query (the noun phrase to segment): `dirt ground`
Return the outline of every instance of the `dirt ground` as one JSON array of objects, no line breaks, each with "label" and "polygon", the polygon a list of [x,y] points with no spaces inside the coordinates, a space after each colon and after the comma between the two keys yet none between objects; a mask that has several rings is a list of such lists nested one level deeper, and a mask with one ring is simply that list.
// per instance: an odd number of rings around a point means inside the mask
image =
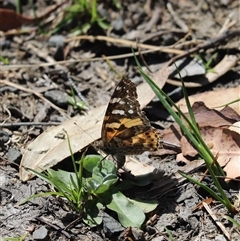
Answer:
[{"label": "dirt ground", "polygon": [[[188,88],[189,95],[224,88],[240,86],[239,44],[240,28],[239,1],[228,0],[214,1],[179,0],[163,1],[145,1],[98,1],[98,14],[109,24],[105,30],[95,23],[82,38],[75,38],[73,30],[89,21],[81,15],[70,24],[57,29],[56,22],[73,1],[65,1],[65,5],[58,7],[42,20],[25,22],[17,28],[4,29],[11,20],[0,15],[1,39],[0,126],[0,240],[9,237],[13,238],[25,236],[24,240],[143,240],[209,241],[240,240],[240,230],[223,216],[230,215],[225,207],[217,201],[213,201],[210,206],[218,220],[218,223],[203,207],[193,210],[199,203],[210,196],[205,191],[182,179],[176,181],[173,177],[184,164],[177,162],[175,155],[143,154],[137,159],[159,170],[157,179],[147,187],[138,187],[132,189],[125,195],[143,197],[148,200],[157,199],[159,204],[156,210],[147,216],[147,220],[141,229],[134,228],[130,230],[122,227],[108,212],[104,214],[104,223],[92,229],[80,220],[68,227],[79,215],[58,197],[40,197],[19,206],[19,202],[34,194],[50,190],[47,183],[36,177],[25,182],[19,179],[19,167],[23,154],[34,140],[51,126],[59,125],[70,117],[85,114],[68,103],[66,96],[71,96],[71,88],[75,90],[91,110],[102,105],[107,105],[115,86],[120,80],[120,75],[128,74],[129,78],[137,85],[143,82],[143,78],[139,75],[131,49],[137,38],[141,51],[150,50],[143,55],[146,63],[153,72],[157,71],[170,59],[183,53],[172,51],[175,49],[187,52],[197,47],[196,51],[188,53],[188,57],[198,54],[206,62],[212,60],[210,68],[214,67],[227,55],[237,56],[238,60],[234,66],[210,83],[198,82],[197,69],[192,70],[193,74],[186,74],[186,83],[190,83]],[[172,119],[156,98],[144,109],[153,126],[162,130],[172,124]],[[183,97],[179,80],[165,83],[163,90],[176,102]],[[230,200],[239,208],[239,182],[233,180],[225,191]],[[50,7],[61,3],[61,1],[41,1],[34,1],[35,12],[40,16]],[[30,1],[22,1],[21,13],[29,18],[34,15]],[[16,9],[14,1],[0,1],[0,8]],[[201,176],[205,170],[204,165],[193,171],[196,178]],[[215,190],[214,185],[209,177],[203,181]],[[240,223],[240,216],[238,212],[231,217]],[[65,169],[70,159],[65,159],[60,167]],[[158,51],[153,51],[153,47],[169,47]],[[218,224],[220,221],[229,236],[225,234]],[[192,83],[200,83],[196,88]],[[118,9],[116,3],[122,5]],[[91,147],[88,152],[93,154]]]}]

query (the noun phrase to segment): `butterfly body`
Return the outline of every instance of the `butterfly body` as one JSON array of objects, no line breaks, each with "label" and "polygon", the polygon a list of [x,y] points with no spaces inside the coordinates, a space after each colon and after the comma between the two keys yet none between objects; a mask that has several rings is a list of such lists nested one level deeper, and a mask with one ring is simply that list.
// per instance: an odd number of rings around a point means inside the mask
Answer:
[{"label": "butterfly body", "polygon": [[139,101],[138,103],[137,96],[136,87],[134,83],[130,80],[128,78],[124,77],[117,86],[109,102],[104,119],[102,127],[102,133],[101,133],[103,145],[103,149],[106,153],[114,155],[131,155],[140,154],[146,151],[155,151],[161,147],[161,143],[162,137],[159,131],[151,126],[149,121],[143,112],[141,111]]}]

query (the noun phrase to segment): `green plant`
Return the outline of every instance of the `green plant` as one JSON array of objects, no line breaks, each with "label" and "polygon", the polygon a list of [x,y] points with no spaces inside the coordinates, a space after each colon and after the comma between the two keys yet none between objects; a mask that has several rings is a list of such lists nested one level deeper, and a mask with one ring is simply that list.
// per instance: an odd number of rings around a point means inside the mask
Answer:
[{"label": "green plant", "polygon": [[169,240],[174,241],[173,235],[172,234],[170,230],[165,226],[164,227],[164,228],[166,231],[168,235]]},{"label": "green plant", "polygon": [[[190,181],[200,186],[212,195],[215,199],[219,201],[232,213],[236,213],[236,208],[231,204],[217,178],[218,175],[224,177],[225,175],[222,169],[219,165],[212,153],[202,138],[192,110],[184,84],[182,80],[183,91],[186,102],[190,116],[188,119],[182,112],[175,104],[151,79],[142,69],[135,55],[134,56],[138,67],[141,74],[151,87],[161,102],[167,110],[173,117],[180,127],[183,133],[198,151],[199,155],[202,157],[206,164],[208,170],[212,178],[212,179],[218,190],[220,195],[218,195],[215,191],[211,189],[207,186],[200,182],[181,172],[179,173]],[[178,114],[173,110],[172,105],[178,112]]]},{"label": "green plant", "polygon": [[71,89],[71,92],[72,96],[67,96],[67,100],[69,104],[73,106],[73,108],[80,111],[85,110],[87,106],[85,102],[79,99],[78,96],[77,97],[72,87]]},{"label": "green plant", "polygon": [[224,215],[223,217],[232,223],[236,228],[240,230],[240,223],[235,220],[232,218],[228,216]]},{"label": "green plant", "polygon": [[20,14],[21,12],[21,1],[20,0],[16,0],[15,5],[16,3],[16,13]]},{"label": "green plant", "polygon": [[29,235],[27,233],[25,234],[20,237],[6,237],[2,239],[5,241],[22,241]]},{"label": "green plant", "polygon": [[120,9],[121,9],[122,5],[121,7],[121,1],[117,0],[112,0],[113,5],[117,8]]},{"label": "green plant", "polygon": [[205,72],[210,72],[215,73],[215,70],[211,67],[214,60],[217,58],[218,54],[216,53],[214,54],[207,60],[206,59],[203,55],[204,54],[200,54],[196,56],[196,58],[202,61],[205,69],[207,71]]},{"label": "green plant", "polygon": [[74,209],[79,212],[85,223],[92,227],[100,224],[102,220],[101,210],[107,208],[117,213],[120,223],[125,227],[141,227],[141,226],[145,220],[145,216],[144,211],[149,212],[155,209],[157,205],[157,202],[151,202],[151,203],[140,201],[137,202],[128,198],[121,193],[117,185],[118,178],[117,177],[117,171],[115,165],[110,161],[98,155],[89,155],[87,156],[83,155],[80,161],[76,162],[73,155],[70,144],[70,140],[68,138],[68,142],[73,164],[74,172],[69,172],[61,170],[55,171],[51,169],[42,174],[31,169],[28,170],[33,173],[53,186],[53,191],[37,194],[30,197],[23,202],[22,203],[36,197],[53,195],[65,198],[72,207]]},{"label": "green plant", "polygon": [[108,29],[110,25],[105,22],[104,18],[99,17],[99,16],[97,12],[97,0],[73,0],[73,5],[66,9],[66,15],[64,19],[63,20],[54,31],[55,32],[56,32],[62,27],[66,25],[68,25],[77,20],[80,20],[80,24],[79,22],[77,28],[73,29],[74,34],[77,35],[81,34],[86,33],[95,25],[96,25],[103,29]]},{"label": "green plant", "polygon": [[1,61],[4,65],[8,65],[9,63],[9,62],[8,58],[6,58],[2,56],[0,56],[0,63]]}]

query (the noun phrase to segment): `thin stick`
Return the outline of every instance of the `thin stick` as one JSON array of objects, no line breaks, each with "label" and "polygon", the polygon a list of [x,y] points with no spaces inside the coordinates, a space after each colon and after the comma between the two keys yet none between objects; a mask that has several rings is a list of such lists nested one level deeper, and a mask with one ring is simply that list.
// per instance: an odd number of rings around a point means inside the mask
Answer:
[{"label": "thin stick", "polygon": [[203,202],[202,203],[203,205],[206,210],[209,214],[220,229],[221,229],[224,234],[228,239],[229,240],[230,240],[230,236],[226,229],[220,221],[219,222],[216,216],[210,208],[207,203]]},{"label": "thin stick", "polygon": [[20,122],[16,123],[8,123],[0,124],[0,127],[12,127],[27,126],[46,126],[59,125],[62,123],[58,122]]},{"label": "thin stick", "polygon": [[65,236],[70,239],[71,239],[71,237],[69,233],[68,233],[60,227],[55,224],[53,224],[49,222],[43,218],[37,217],[36,219],[45,224],[53,228],[64,235]]},{"label": "thin stick", "polygon": [[29,89],[26,88],[19,85],[13,83],[7,80],[0,80],[0,84],[3,84],[9,86],[15,87],[17,89],[24,91],[28,93],[31,93],[35,95],[41,99],[45,102],[47,102],[52,108],[56,110],[61,114],[69,119],[70,119],[70,116],[67,115],[64,110],[58,107],[51,102],[47,99],[41,94],[33,90]]}]

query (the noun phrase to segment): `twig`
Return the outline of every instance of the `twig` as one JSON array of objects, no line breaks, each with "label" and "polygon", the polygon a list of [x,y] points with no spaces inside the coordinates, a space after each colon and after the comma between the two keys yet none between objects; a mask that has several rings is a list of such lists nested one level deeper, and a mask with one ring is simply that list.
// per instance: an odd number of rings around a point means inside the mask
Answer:
[{"label": "twig", "polygon": [[138,47],[138,53],[142,61],[147,69],[150,73],[153,73],[146,62],[143,56],[139,45]]},{"label": "twig", "polygon": [[46,126],[59,125],[62,123],[56,122],[20,122],[16,123],[8,123],[0,124],[0,127],[12,127],[27,126]]},{"label": "twig", "polygon": [[36,219],[45,224],[53,228],[64,235],[65,236],[70,239],[71,239],[71,237],[69,233],[64,230],[60,227],[55,224],[53,224],[44,219],[45,218],[36,217]]},{"label": "twig", "polygon": [[[171,64],[177,60],[183,58],[196,52],[202,49],[206,49],[227,38],[232,38],[240,34],[240,30],[236,29],[237,30],[228,31],[224,33],[220,36],[214,39],[205,42],[192,49],[187,52],[169,47],[157,46],[142,44],[140,42],[139,46],[142,50],[142,48],[148,49],[141,51],[143,54],[149,53],[157,51],[177,54],[179,55],[171,60]],[[12,69],[10,70],[22,68],[43,67],[52,66],[58,64],[70,64],[84,62],[88,62],[99,61],[103,60],[102,56],[97,58],[91,58],[72,60],[56,61],[53,63],[43,63],[23,65],[17,65],[1,66],[2,71]],[[103,36],[77,36],[79,37],[70,38],[65,41],[69,42],[75,40],[79,40],[83,39],[91,41],[99,40],[100,41],[105,41],[110,42],[114,44],[119,43],[123,46],[127,47],[138,48],[137,42],[133,41],[119,39]],[[125,58],[131,57],[133,56],[134,55],[131,53],[113,56],[106,57],[110,60],[120,59]],[[139,53],[135,53],[136,57]],[[179,46],[175,46],[175,48],[177,47]]]},{"label": "twig", "polygon": [[235,29],[237,30],[227,31],[220,35],[215,38],[210,39],[199,45],[189,50],[183,54],[178,55],[171,59],[171,60],[168,64],[170,65],[174,63],[177,60],[181,59],[197,52],[203,49],[207,49],[217,44],[218,43],[223,41],[227,39],[228,38],[232,38],[236,36],[240,35],[240,29]]},{"label": "twig", "polygon": [[[71,60],[56,61],[53,63],[39,63],[35,64],[9,65],[1,66],[1,70],[3,71],[6,70],[10,70],[28,68],[45,67],[54,66],[52,65],[60,64],[64,65],[71,64],[86,62],[90,62],[101,61],[105,59],[102,57],[98,57],[96,58],[90,58]],[[110,60],[120,59],[124,59],[129,57],[133,57],[133,53],[127,53],[129,54],[124,54],[112,56],[105,56],[105,58],[107,58]],[[151,49],[142,51],[142,54],[151,53],[157,51],[161,51],[162,47],[158,47],[158,49],[153,50]],[[135,55],[137,56],[138,54],[136,51]],[[182,54],[185,51],[181,51]]]},{"label": "twig", "polygon": [[[69,42],[75,40],[83,40],[96,41],[96,40],[109,42],[115,44],[115,45],[118,44],[121,46],[126,47],[130,47],[136,49],[138,48],[138,44],[136,41],[132,41],[123,39],[119,39],[105,36],[76,36],[78,37],[73,37],[66,40],[66,42]],[[146,49],[150,50],[159,51],[167,53],[181,54],[185,52],[184,51],[177,49],[169,47],[149,45],[147,44],[143,44],[139,43],[139,47],[142,49]]]},{"label": "twig", "polygon": [[70,223],[65,227],[65,229],[69,229],[82,219],[81,215],[80,217],[77,218]]},{"label": "twig", "polygon": [[0,80],[0,84],[3,84],[9,86],[15,87],[17,89],[24,91],[28,93],[31,93],[35,95],[41,99],[45,102],[47,102],[52,108],[56,110],[61,114],[69,119],[70,117],[66,114],[64,110],[58,107],[51,102],[47,99],[41,94],[33,90],[29,89],[26,88],[16,84],[9,82],[11,81],[5,80]]},{"label": "twig", "polygon": [[180,29],[165,29],[167,30],[162,30],[152,33],[147,33],[146,36],[145,36],[142,38],[138,40],[142,43],[143,43],[149,40],[159,36],[164,35],[171,33],[182,33],[184,32]]},{"label": "twig", "polygon": [[170,13],[173,18],[173,19],[178,26],[186,33],[189,31],[189,27],[184,23],[173,9],[171,3],[168,2],[167,5],[167,7]]},{"label": "twig", "polygon": [[158,21],[160,17],[161,10],[158,6],[154,11],[150,20],[146,25],[145,30],[144,28],[144,32],[146,32],[150,31],[153,27]]},{"label": "twig", "polygon": [[230,13],[226,19],[223,25],[218,34],[219,35],[224,32],[226,31],[232,26],[236,24],[236,21],[235,20],[231,21],[232,17],[233,17],[233,13]]},{"label": "twig", "polygon": [[[207,73],[205,77],[204,76],[201,82],[186,82],[185,85],[186,87],[191,88],[200,87],[212,83],[218,79],[219,77],[223,75],[228,71],[234,66],[236,65],[238,59],[237,56],[233,55],[226,55],[214,68],[215,72],[212,73],[212,72]],[[168,78],[166,82],[172,85],[177,86],[182,86],[182,83],[179,81],[173,80]]]},{"label": "twig", "polygon": [[220,229],[221,229],[224,234],[228,239],[229,240],[230,240],[230,236],[226,229],[220,221],[219,222],[216,216],[212,211],[208,205],[207,203],[203,202],[202,203],[203,205],[206,210],[215,222]]}]

